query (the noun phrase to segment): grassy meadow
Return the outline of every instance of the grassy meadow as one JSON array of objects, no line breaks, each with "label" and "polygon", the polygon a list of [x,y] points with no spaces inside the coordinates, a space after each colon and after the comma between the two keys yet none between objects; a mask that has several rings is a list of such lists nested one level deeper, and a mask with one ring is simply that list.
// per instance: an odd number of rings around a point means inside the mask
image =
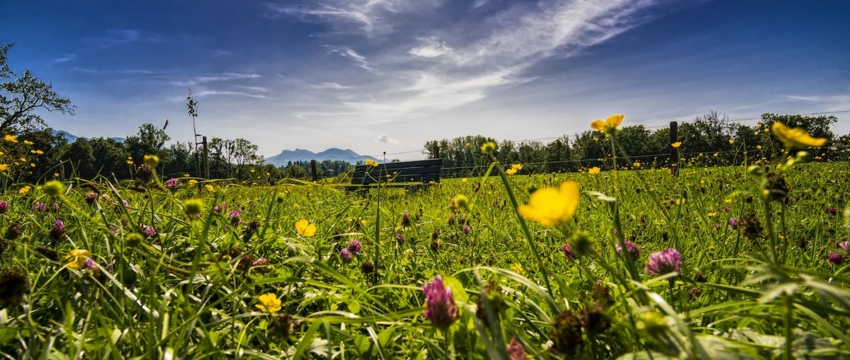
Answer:
[{"label": "grassy meadow", "polygon": [[[120,185],[106,178],[34,184],[8,184],[1,198],[0,356],[10,359],[176,359],[180,358],[489,359],[636,359],[701,358],[726,359],[798,358],[830,359],[850,357],[850,316],[848,216],[850,165],[846,162],[813,163],[785,161],[749,167],[683,167],[677,177],[664,169],[523,175],[522,168],[494,162],[488,177],[448,179],[424,189],[383,187],[364,192],[346,192],[336,185],[288,182],[275,186],[244,186],[221,180],[156,178]],[[556,222],[546,224],[547,215],[566,211]],[[578,193],[564,184],[574,182]]]}]

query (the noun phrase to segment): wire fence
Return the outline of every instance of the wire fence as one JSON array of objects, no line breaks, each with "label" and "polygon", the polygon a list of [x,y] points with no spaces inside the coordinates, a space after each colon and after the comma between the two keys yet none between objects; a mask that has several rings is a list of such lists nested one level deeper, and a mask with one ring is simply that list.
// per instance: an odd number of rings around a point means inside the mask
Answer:
[{"label": "wire fence", "polygon": [[[427,153],[423,148],[418,150],[407,150],[390,153],[384,153],[377,155],[368,155],[377,158],[384,156],[406,155],[408,154],[419,153],[423,155],[423,158]],[[832,115],[837,114],[850,113],[850,109],[845,110],[825,111],[800,114],[796,114],[794,115],[807,116]],[[751,117],[747,118],[725,119],[721,122],[728,123],[742,123],[759,121],[764,120],[760,117]],[[519,144],[536,141],[541,141],[554,140],[564,137],[563,136],[558,136],[527,139],[513,141],[514,143]],[[655,125],[651,126],[644,126],[645,129],[660,129],[668,127],[670,125]],[[645,122],[651,123],[665,121],[663,122],[677,121],[674,119],[661,119],[657,120],[650,120]],[[573,133],[573,135],[577,135],[577,133]]]}]

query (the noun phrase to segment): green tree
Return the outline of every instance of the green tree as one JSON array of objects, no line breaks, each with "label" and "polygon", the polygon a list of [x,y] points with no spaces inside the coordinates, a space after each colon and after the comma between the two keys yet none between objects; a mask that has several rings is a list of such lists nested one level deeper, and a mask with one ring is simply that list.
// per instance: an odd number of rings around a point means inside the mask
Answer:
[{"label": "green tree", "polygon": [[129,169],[127,162],[128,154],[122,144],[111,138],[105,138],[104,137],[91,139],[79,138],[69,145],[69,149],[65,156],[71,164],[70,168],[66,168],[66,173],[71,174],[71,171],[76,171],[75,176],[85,179],[91,179],[99,175],[121,179],[125,179],[130,176]]},{"label": "green tree", "polygon": [[30,168],[30,172],[24,179],[29,182],[37,182],[41,179],[46,178],[51,178],[54,172],[58,172],[58,166],[61,160],[68,148],[68,143],[64,136],[54,132],[49,128],[43,130],[27,132],[18,139],[22,142],[31,144],[27,146],[28,155],[27,156],[30,160]]},{"label": "green tree", "polygon": [[157,127],[149,123],[145,123],[140,126],[136,135],[128,136],[124,142],[124,145],[127,151],[136,163],[142,163],[144,155],[157,155],[163,158],[166,154],[160,152],[165,144],[170,138],[163,129]]},{"label": "green tree", "polygon": [[53,90],[52,84],[43,82],[35,78],[27,69],[19,78],[6,64],[8,50],[12,47],[12,43],[0,46],[0,80],[10,79],[0,83],[0,134],[12,133],[16,134],[29,130],[37,130],[46,127],[46,122],[38,115],[33,112],[38,109],[50,111],[57,111],[63,114],[74,114],[75,108],[68,99],[62,98]]}]

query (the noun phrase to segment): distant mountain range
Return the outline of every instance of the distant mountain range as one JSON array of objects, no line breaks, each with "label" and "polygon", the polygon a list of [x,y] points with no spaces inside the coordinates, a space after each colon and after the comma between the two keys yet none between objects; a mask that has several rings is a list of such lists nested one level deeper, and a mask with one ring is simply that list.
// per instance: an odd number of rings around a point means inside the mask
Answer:
[{"label": "distant mountain range", "polygon": [[319,162],[326,160],[338,161],[344,161],[352,164],[369,159],[375,161],[380,161],[373,157],[365,155],[360,155],[349,149],[330,148],[324,151],[317,153],[304,149],[284,150],[279,154],[265,159],[267,163],[277,166],[285,166],[290,162],[315,160]]},{"label": "distant mountain range", "polygon": [[[63,130],[52,130],[52,133],[61,135],[65,138],[68,143],[72,143],[79,137]],[[120,137],[112,137],[115,141],[120,142],[124,142],[126,138]]]}]

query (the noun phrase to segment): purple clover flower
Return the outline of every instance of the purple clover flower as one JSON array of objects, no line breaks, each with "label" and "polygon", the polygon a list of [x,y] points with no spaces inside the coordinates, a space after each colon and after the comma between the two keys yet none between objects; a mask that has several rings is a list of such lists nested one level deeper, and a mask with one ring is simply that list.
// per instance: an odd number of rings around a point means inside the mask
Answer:
[{"label": "purple clover flower", "polygon": [[64,238],[66,232],[66,228],[63,221],[61,220],[56,220],[53,227],[49,232],[49,235],[51,239],[56,240],[60,240]]},{"label": "purple clover flower", "polygon": [[97,269],[97,266],[95,262],[92,258],[87,258],[84,263],[83,267],[81,267],[85,270],[93,270]]},{"label": "purple clover flower", "polygon": [[396,234],[395,238],[398,244],[401,245],[405,243],[405,239],[403,233],[400,232]]},{"label": "purple clover flower", "polygon": [[342,260],[343,261],[347,263],[351,261],[352,257],[352,253],[346,248],[344,248],[340,251],[339,255]]},{"label": "purple clover flower", "polygon": [[170,178],[164,182],[164,186],[168,188],[175,189],[183,186],[183,183],[178,180],[179,179],[174,178]]},{"label": "purple clover flower", "polygon": [[472,232],[472,228],[468,225],[464,225],[463,228],[463,232],[466,234],[470,234]]},{"label": "purple clover flower", "polygon": [[213,212],[217,213],[221,213],[227,210],[227,205],[226,203],[222,203],[224,204],[217,205],[213,208]]},{"label": "purple clover flower", "polygon": [[562,245],[562,249],[565,256],[568,260],[574,260],[576,257],[572,252],[568,243],[566,243]]},{"label": "purple clover flower", "polygon": [[233,210],[229,212],[228,215],[232,222],[233,221],[239,221],[241,218],[241,214],[240,212],[236,210]]},{"label": "purple clover flower", "polygon": [[[637,259],[640,255],[640,251],[639,247],[635,244],[629,241],[625,241],[625,245],[627,250],[630,254],[633,259]],[[616,243],[616,250],[619,256],[623,256],[622,251],[622,249],[619,241],[617,242]]]},{"label": "purple clover flower", "polygon": [[656,252],[651,254],[648,259],[645,270],[652,275],[661,276],[673,272],[677,272],[680,270],[682,263],[680,253],[674,249],[666,249],[660,252]]},{"label": "purple clover flower", "polygon": [[509,360],[527,360],[528,358],[526,353],[522,344],[517,341],[515,335],[511,340],[508,346],[507,351],[509,356]]},{"label": "purple clover flower", "polygon": [[441,276],[438,275],[433,278],[431,282],[426,282],[423,288],[426,298],[427,309],[423,314],[433,325],[439,329],[446,329],[455,321],[459,318],[459,313],[454,301],[452,292],[450,287],[445,287],[442,280]]},{"label": "purple clover flower", "polygon": [[8,202],[4,200],[0,200],[0,214],[2,214],[6,213],[10,210],[10,206]]},{"label": "purple clover flower", "polygon": [[731,230],[737,228],[737,227],[739,220],[738,218],[734,217],[730,217],[727,221],[727,228]]},{"label": "purple clover flower", "polygon": [[850,241],[846,241],[846,240],[838,243],[838,245],[845,253],[850,254]]},{"label": "purple clover flower", "polygon": [[148,238],[153,237],[157,235],[157,233],[155,229],[153,227],[144,225],[146,226],[142,226],[142,233],[146,235]]},{"label": "purple clover flower", "polygon": [[833,250],[829,254],[827,259],[830,264],[835,265],[840,265],[844,263],[845,259],[843,255],[838,252]]},{"label": "purple clover flower", "polygon": [[402,226],[405,227],[410,227],[411,225],[410,217],[410,213],[406,210],[404,210],[402,216]]},{"label": "purple clover flower", "polygon": [[829,208],[825,210],[828,214],[833,215],[833,216],[837,214],[837,212],[836,208],[832,207],[834,208]]},{"label": "purple clover flower", "polygon": [[33,209],[36,211],[43,212],[47,210],[47,205],[44,203],[39,203],[41,202],[34,204]]},{"label": "purple clover flower", "polygon": [[362,248],[362,245],[360,241],[356,240],[352,240],[348,243],[347,248],[347,250],[351,252],[351,254],[357,256],[360,252]]}]

